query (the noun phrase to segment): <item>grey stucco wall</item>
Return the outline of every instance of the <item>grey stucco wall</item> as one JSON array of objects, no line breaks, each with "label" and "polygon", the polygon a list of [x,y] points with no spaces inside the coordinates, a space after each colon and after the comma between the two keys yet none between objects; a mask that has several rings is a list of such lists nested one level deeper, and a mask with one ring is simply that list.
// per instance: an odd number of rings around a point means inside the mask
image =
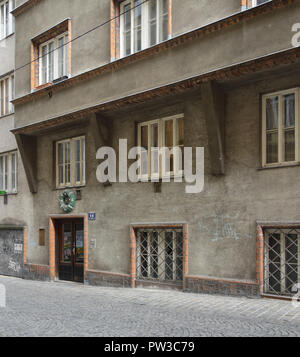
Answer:
[{"label": "grey stucco wall", "polygon": [[[270,54],[277,51],[282,51],[291,48],[292,31],[292,25],[298,21],[298,14],[300,10],[300,2],[296,2],[292,7],[290,6],[265,15],[261,15],[246,22],[228,27],[224,30],[215,32],[180,46],[149,57],[116,70],[111,71],[89,80],[80,82],[75,86],[55,92],[50,100],[47,95],[39,98],[40,100],[19,105],[16,110],[16,127],[58,116],[107,101],[111,101],[140,91],[147,90],[198,75],[234,64]],[[25,84],[29,82],[30,76],[29,69],[27,68],[17,73],[18,96],[30,90]],[[28,34],[18,36],[17,42],[29,43]],[[26,46],[18,50],[17,58],[25,57],[24,50]],[[82,53],[81,58],[82,62],[90,63]],[[72,47],[72,51],[77,58],[75,43]],[[73,71],[77,72],[75,66]]]},{"label": "grey stucco wall", "polygon": [[185,113],[185,146],[205,146],[205,190],[199,194],[189,195],[184,192],[185,184],[176,183],[162,184],[162,193],[154,193],[153,183],[123,184],[114,184],[110,187],[103,187],[96,179],[95,145],[89,128],[73,129],[38,138],[38,193],[34,197],[34,221],[28,255],[30,261],[48,265],[48,246],[36,248],[38,239],[38,228],[48,228],[48,214],[61,214],[58,204],[59,191],[53,190],[52,173],[53,141],[86,133],[87,137],[87,185],[82,190],[82,200],[77,202],[74,214],[96,212],[98,220],[89,223],[89,239],[96,239],[98,246],[94,249],[89,248],[89,268],[99,270],[123,273],[129,273],[130,242],[129,231],[129,224],[133,222],[164,222],[187,221],[189,225],[189,274],[194,275],[255,280],[256,251],[255,220],[300,220],[300,214],[297,207],[300,203],[297,193],[297,177],[300,172],[300,167],[285,168],[270,170],[258,170],[260,159],[260,94],[266,92],[300,85],[299,80],[293,76],[286,76],[237,88],[226,93],[226,176],[216,177],[210,175],[210,158],[208,153],[206,129],[201,101],[197,95],[177,104],[150,107],[146,110],[140,110],[127,114],[123,112],[111,114],[108,120],[113,120],[114,147],[120,138],[127,138],[129,147],[135,145],[135,123],[176,113]]}]

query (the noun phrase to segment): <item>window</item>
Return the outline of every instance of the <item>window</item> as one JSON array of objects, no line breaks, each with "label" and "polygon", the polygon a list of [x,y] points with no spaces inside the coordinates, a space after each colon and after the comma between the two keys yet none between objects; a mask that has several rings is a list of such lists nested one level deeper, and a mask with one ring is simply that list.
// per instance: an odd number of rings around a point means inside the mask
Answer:
[{"label": "window", "polygon": [[69,186],[80,186],[85,185],[85,137],[79,137],[71,139],[65,140],[56,143],[56,179],[57,187],[61,188]]},{"label": "window", "polygon": [[120,8],[121,17],[120,28],[120,37],[121,57],[126,56],[168,39],[169,31],[169,0],[150,0],[144,3],[142,0],[128,0],[122,2]]},{"label": "window", "polygon": [[136,274],[138,280],[146,280],[162,282],[179,283],[183,281],[183,233],[182,228],[166,228],[155,227],[147,229],[135,229],[137,250],[136,255]]},{"label": "window", "polygon": [[17,152],[10,152],[12,153],[0,154],[0,191],[4,191],[7,193],[16,193],[17,191]]},{"label": "window", "polygon": [[264,234],[265,238],[264,241],[264,292],[275,295],[286,295],[293,296],[297,291],[297,286],[300,282],[300,268],[299,264],[300,248],[300,236],[299,228],[292,228],[284,229],[279,228],[275,229],[265,229]]},{"label": "window", "polygon": [[61,78],[68,75],[68,38],[68,34],[64,33],[40,45],[39,50],[40,63],[39,64],[39,85],[42,85],[53,81],[53,80]]},{"label": "window", "polygon": [[299,88],[288,90],[263,96],[263,117],[262,140],[263,156],[262,160],[263,166],[274,166],[299,162]]},{"label": "window", "polygon": [[271,0],[242,0],[242,8],[244,9],[248,9],[253,7],[258,6]]},{"label": "window", "polygon": [[[138,146],[148,151],[146,156],[143,151],[141,154],[141,167],[142,172],[140,174],[141,178],[147,180],[150,178],[158,178],[165,177],[170,175],[175,176],[179,176],[183,174],[183,162],[182,157],[184,146],[184,119],[182,114],[174,116],[142,123],[138,125]],[[178,148],[180,148],[181,152],[177,152]],[[165,148],[170,150],[161,149]]]},{"label": "window", "polygon": [[14,75],[12,75],[0,80],[0,116],[8,115],[9,114],[13,113],[14,109],[14,105],[10,102],[14,99]]},{"label": "window", "polygon": [[1,26],[0,31],[0,39],[2,39],[8,36],[14,32],[14,16],[10,13],[15,7],[15,0],[8,0],[4,1],[0,1],[0,25]]}]

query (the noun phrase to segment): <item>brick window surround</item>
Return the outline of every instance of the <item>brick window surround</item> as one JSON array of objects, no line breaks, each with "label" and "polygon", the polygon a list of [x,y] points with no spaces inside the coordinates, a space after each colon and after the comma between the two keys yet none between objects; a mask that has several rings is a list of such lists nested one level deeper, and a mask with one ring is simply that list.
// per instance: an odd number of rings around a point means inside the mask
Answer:
[{"label": "brick window surround", "polygon": [[[111,61],[113,61],[120,58],[120,17],[118,17],[120,14],[120,4],[125,0],[110,0],[111,2],[111,12],[110,17],[112,21],[111,22],[111,32],[110,30],[111,36],[110,42],[111,44]],[[172,0],[168,0],[168,10],[169,14],[168,25],[168,37],[171,38],[172,34]]]},{"label": "brick window surround", "polygon": [[163,228],[182,228],[183,232],[183,274],[183,290],[185,290],[185,283],[186,277],[188,273],[188,224],[184,223],[167,223],[163,224],[159,223],[143,224],[131,224],[130,229],[130,267],[131,287],[134,288],[136,287],[137,267],[137,261],[136,263],[137,255],[137,244],[136,229]]},{"label": "brick window surround", "polygon": [[[68,33],[68,41],[72,40],[71,39],[71,19],[67,19],[62,22],[56,25],[50,29],[37,36],[31,40],[31,90],[38,90],[46,87],[51,85],[51,83],[46,83],[40,86],[39,85],[39,55],[40,57],[39,49],[40,45],[64,33]],[[71,43],[69,43],[68,48],[68,73],[71,73]]]}]

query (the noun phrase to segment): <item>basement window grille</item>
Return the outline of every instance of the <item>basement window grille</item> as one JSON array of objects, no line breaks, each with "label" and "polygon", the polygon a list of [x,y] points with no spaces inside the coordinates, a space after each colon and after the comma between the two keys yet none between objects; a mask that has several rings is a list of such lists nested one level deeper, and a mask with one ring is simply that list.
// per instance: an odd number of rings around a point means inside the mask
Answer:
[{"label": "basement window grille", "polygon": [[294,296],[298,290],[298,285],[300,282],[300,268],[299,264],[300,248],[300,227],[296,228],[284,229],[276,228],[278,229],[264,229],[264,292],[268,294],[283,296]]},{"label": "basement window grille", "polygon": [[182,228],[152,228],[148,229],[136,229],[137,249],[137,280],[142,280],[171,283],[182,283],[183,277],[183,232]]}]

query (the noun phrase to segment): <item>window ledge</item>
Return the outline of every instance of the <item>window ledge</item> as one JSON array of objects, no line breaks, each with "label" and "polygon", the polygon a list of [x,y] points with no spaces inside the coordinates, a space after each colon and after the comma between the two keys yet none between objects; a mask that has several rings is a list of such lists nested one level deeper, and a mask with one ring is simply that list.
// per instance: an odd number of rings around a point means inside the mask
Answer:
[{"label": "window ledge", "polygon": [[275,169],[284,168],[295,167],[300,166],[300,162],[294,162],[296,163],[284,164],[280,164],[272,166],[268,166],[260,167],[257,169],[258,171],[265,170]]},{"label": "window ledge", "polygon": [[54,188],[53,191],[57,191],[70,190],[82,189],[82,188],[86,187],[86,184],[83,184],[78,186],[74,186],[58,187]]},{"label": "window ledge", "polygon": [[12,33],[0,39],[0,42],[5,40],[9,38],[10,37],[12,37],[15,33],[16,32],[12,32]]},{"label": "window ledge", "polygon": [[17,196],[18,194],[18,192],[7,192],[6,195],[0,195],[0,197],[9,196]]},{"label": "window ledge", "polygon": [[0,116],[0,120],[7,117],[11,116],[15,114],[15,112],[11,112],[11,113],[3,115],[4,116]]}]

